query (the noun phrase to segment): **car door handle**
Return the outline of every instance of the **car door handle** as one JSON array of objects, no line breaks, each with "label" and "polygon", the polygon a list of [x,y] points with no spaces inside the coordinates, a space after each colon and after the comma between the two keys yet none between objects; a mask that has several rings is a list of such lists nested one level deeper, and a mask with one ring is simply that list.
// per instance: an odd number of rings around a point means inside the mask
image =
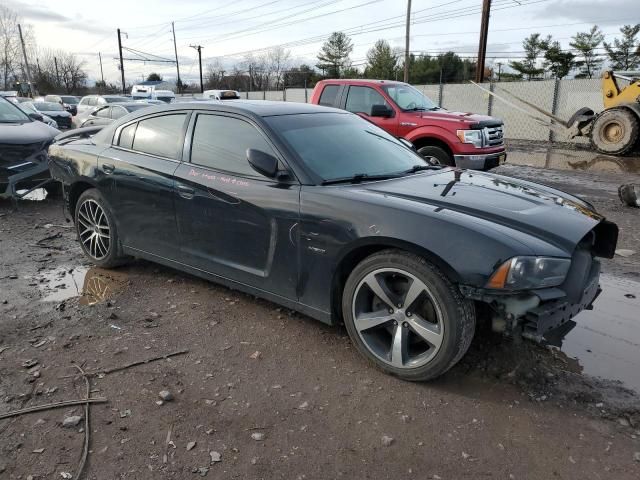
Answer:
[{"label": "car door handle", "polygon": [[115,170],[115,166],[112,164],[108,164],[106,163],[102,165],[102,169],[105,173],[109,174],[114,172]]},{"label": "car door handle", "polygon": [[185,185],[179,184],[177,187],[178,193],[181,197],[186,199],[190,199],[194,198],[195,194],[195,189],[191,187],[189,187]]}]

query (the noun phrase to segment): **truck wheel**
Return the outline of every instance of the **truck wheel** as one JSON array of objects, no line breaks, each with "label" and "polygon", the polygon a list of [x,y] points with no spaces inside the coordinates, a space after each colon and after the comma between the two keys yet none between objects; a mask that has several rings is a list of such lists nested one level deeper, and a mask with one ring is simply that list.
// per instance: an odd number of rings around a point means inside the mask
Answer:
[{"label": "truck wheel", "polygon": [[622,155],[627,153],[632,150],[638,140],[640,131],[638,119],[631,111],[621,108],[613,108],[605,111],[596,117],[592,128],[591,137],[591,144],[599,153],[614,155]]},{"label": "truck wheel", "polygon": [[418,153],[424,157],[427,162],[434,165],[455,166],[454,159],[446,151],[439,147],[433,146],[425,146],[418,149]]},{"label": "truck wheel", "polygon": [[125,263],[126,258],[120,254],[119,240],[113,215],[101,193],[94,187],[83,192],[77,201],[75,215],[75,224],[82,249],[92,262],[100,267],[107,268],[115,267]]},{"label": "truck wheel", "polygon": [[409,381],[425,381],[441,375],[458,362],[466,352],[474,335],[476,316],[473,302],[464,298],[456,287],[434,266],[419,256],[396,250],[386,250],[367,257],[352,272],[345,285],[342,301],[343,318],[350,338],[362,354],[381,370]]}]

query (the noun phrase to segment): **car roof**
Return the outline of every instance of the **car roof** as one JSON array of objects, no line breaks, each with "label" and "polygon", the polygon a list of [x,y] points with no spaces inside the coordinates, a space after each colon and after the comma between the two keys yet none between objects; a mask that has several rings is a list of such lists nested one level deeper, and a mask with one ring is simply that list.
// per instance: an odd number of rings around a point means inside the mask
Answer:
[{"label": "car roof", "polygon": [[387,84],[410,85],[404,82],[389,80],[363,79],[327,79],[325,80],[321,80],[319,83],[351,84],[361,84],[365,85],[369,84],[377,84],[381,85],[383,84]]},{"label": "car roof", "polygon": [[[339,113],[343,114],[348,113],[343,110],[304,103],[275,101],[255,100],[229,100],[222,103],[216,103],[204,101],[198,101],[174,103],[163,106],[152,107],[155,114],[161,111],[183,110],[191,108],[199,110],[226,111],[228,112],[249,113],[261,117],[313,113]],[[145,108],[144,114],[152,113],[152,109],[146,110]]]}]

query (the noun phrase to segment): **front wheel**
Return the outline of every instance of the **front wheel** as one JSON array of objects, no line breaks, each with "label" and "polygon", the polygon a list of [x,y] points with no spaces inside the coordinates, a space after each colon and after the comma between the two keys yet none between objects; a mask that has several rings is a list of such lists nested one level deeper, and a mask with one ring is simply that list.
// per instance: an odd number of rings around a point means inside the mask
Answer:
[{"label": "front wheel", "polygon": [[455,166],[455,162],[451,155],[443,149],[439,147],[433,146],[425,146],[418,149],[417,151],[420,155],[424,157],[427,162],[432,165]]},{"label": "front wheel", "polygon": [[114,218],[102,194],[97,189],[91,188],[81,194],[76,205],[75,218],[75,224],[81,246],[84,252],[97,267],[110,268],[123,264],[126,258],[120,254],[119,241]]},{"label": "front wheel", "polygon": [[467,300],[442,272],[419,256],[397,250],[386,250],[366,258],[353,270],[346,283],[343,294],[342,308],[345,324],[350,337],[360,352],[383,371],[409,381],[422,381],[432,379],[444,373],[459,361],[466,352],[471,342],[475,329],[475,311],[473,302]]}]

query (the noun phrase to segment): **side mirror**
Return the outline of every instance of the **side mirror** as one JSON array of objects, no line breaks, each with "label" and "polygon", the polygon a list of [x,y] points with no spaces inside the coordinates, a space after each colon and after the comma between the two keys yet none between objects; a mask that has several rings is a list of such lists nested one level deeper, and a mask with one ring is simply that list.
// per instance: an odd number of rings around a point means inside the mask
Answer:
[{"label": "side mirror", "polygon": [[252,149],[247,149],[247,159],[252,168],[260,174],[269,178],[276,178],[278,171],[278,159],[274,156],[260,150]]},{"label": "side mirror", "polygon": [[414,151],[418,151],[417,150],[414,144],[411,142],[402,137],[398,137],[398,140],[406,146]]},{"label": "side mirror", "polygon": [[378,104],[372,105],[370,117],[382,117],[389,118],[394,116],[394,112],[389,106],[382,104]]},{"label": "side mirror", "polygon": [[38,121],[43,121],[43,117],[42,115],[38,113],[32,112],[27,115],[33,120]]}]

